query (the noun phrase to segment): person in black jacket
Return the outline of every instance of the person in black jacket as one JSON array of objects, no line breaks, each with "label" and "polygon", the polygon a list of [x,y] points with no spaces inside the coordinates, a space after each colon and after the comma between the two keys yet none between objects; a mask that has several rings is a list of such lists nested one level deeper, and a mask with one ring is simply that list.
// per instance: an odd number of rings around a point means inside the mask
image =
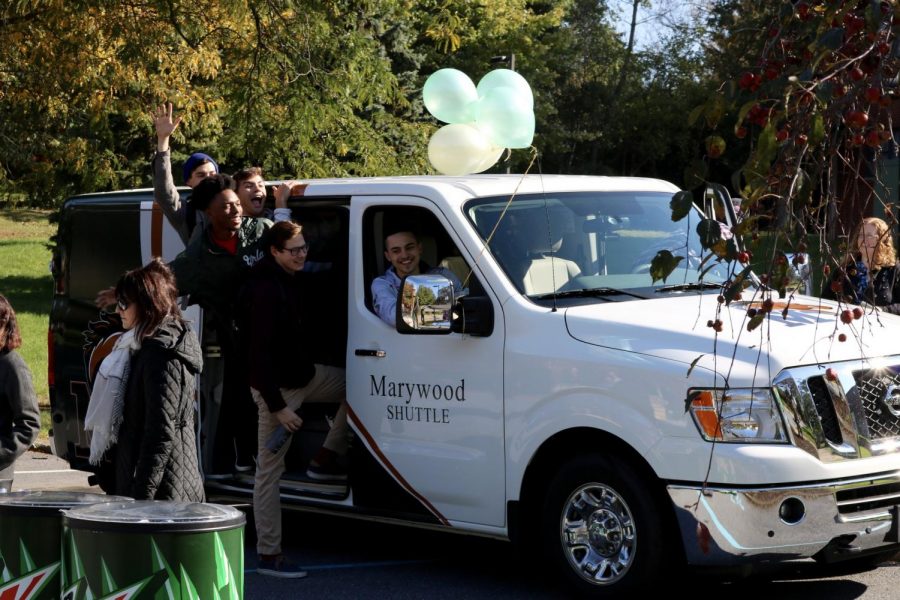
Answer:
[{"label": "person in black jacket", "polygon": [[178,306],[175,280],[169,268],[157,258],[144,267],[127,272],[120,279],[116,287],[117,309],[126,330],[135,329],[135,341],[139,346],[132,356],[125,392],[121,426],[115,453],[115,493],[139,499],[170,500],[204,502],[204,488],[199,466],[195,433],[195,377],[202,369],[202,355],[197,337],[183,318]]},{"label": "person in black jacket", "polygon": [[15,460],[31,446],[40,429],[39,411],[30,372],[25,362],[15,350],[21,345],[21,338],[14,310],[6,298],[0,294],[0,492],[9,492],[13,481]]},{"label": "person in black jacket", "polygon": [[850,238],[853,249],[845,262],[844,268],[838,272],[823,292],[824,297],[855,304],[867,303],[894,314],[900,314],[900,265],[898,265],[890,229],[886,222],[878,218],[865,218]]},{"label": "person in black jacket", "polygon": [[281,513],[279,480],[285,469],[285,459],[290,443],[290,438],[273,451],[265,443],[280,427],[292,434],[304,424],[296,412],[303,402],[326,402],[339,404],[337,414],[322,447],[310,463],[307,472],[309,478],[322,481],[346,481],[346,474],[336,459],[348,451],[348,434],[344,369],[316,363],[313,354],[317,340],[310,332],[310,321],[323,316],[309,306],[322,285],[310,285],[309,278],[319,279],[323,274],[303,273],[308,248],[300,226],[290,221],[281,221],[272,227],[263,239],[267,254],[253,268],[243,294],[245,301],[244,329],[248,347],[250,386],[259,413],[257,466],[254,487],[254,514],[257,533],[258,573],[277,577],[296,578],[306,574],[284,558],[281,546]]}]

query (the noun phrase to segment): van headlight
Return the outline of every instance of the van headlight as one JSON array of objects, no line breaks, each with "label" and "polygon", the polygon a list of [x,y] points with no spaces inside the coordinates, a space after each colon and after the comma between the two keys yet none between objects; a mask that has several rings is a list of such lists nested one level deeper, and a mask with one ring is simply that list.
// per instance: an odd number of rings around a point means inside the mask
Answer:
[{"label": "van headlight", "polygon": [[693,389],[688,390],[689,408],[695,423],[704,439],[708,441],[727,442],[740,442],[783,443],[788,441],[779,407],[770,388]]}]

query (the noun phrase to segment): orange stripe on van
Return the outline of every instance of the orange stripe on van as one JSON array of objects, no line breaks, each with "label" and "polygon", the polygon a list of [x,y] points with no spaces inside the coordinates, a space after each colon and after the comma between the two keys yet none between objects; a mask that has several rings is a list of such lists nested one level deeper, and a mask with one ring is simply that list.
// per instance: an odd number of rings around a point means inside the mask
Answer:
[{"label": "orange stripe on van", "polygon": [[358,432],[364,437],[376,458],[390,473],[399,484],[409,493],[413,496],[443,525],[450,526],[449,521],[423,496],[412,487],[391,463],[378,446],[370,434],[363,425],[350,406],[348,405],[347,410],[349,418],[353,423]]},{"label": "orange stripe on van", "polygon": [[162,256],[162,239],[163,215],[162,208],[154,201],[152,205],[151,218],[150,246],[151,257],[156,258]]}]

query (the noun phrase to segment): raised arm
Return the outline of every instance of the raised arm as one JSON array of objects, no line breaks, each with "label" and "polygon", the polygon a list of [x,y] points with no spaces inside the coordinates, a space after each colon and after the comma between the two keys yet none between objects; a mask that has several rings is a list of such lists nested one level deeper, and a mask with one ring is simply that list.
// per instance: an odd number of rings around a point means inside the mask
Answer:
[{"label": "raised arm", "polygon": [[157,137],[157,150],[153,160],[153,179],[154,199],[162,209],[167,218],[186,244],[190,237],[183,207],[180,196],[174,184],[171,167],[170,139],[172,134],[177,128],[181,121],[181,117],[173,118],[173,108],[171,102],[157,107],[152,114]]}]

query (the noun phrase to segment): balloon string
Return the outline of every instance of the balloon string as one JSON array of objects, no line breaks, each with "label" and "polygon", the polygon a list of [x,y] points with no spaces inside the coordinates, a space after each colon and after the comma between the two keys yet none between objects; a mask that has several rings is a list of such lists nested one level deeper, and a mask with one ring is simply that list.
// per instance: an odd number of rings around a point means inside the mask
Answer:
[{"label": "balloon string", "polygon": [[519,189],[535,163],[538,155],[537,149],[532,145],[530,147],[531,153],[531,160],[518,182],[512,194],[506,203],[496,223],[492,229],[480,251],[476,257],[473,269],[470,269],[462,284],[463,289],[467,288],[470,279],[474,271],[474,267],[477,267],[481,258],[485,251],[490,245],[507,211],[517,194]]}]

